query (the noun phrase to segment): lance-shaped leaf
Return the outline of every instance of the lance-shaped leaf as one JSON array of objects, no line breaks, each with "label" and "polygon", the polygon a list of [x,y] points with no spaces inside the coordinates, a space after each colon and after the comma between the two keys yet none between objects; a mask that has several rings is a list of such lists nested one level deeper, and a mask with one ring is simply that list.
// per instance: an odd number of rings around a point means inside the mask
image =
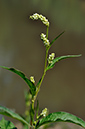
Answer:
[{"label": "lance-shaped leaf", "polygon": [[67,58],[80,57],[81,55],[82,54],[78,55],[70,55],[62,56],[55,58],[52,62],[52,63],[47,66],[46,71],[54,67],[55,63],[59,61]]},{"label": "lance-shaped leaf", "polygon": [[41,77],[36,86],[37,88],[40,83],[42,78]]},{"label": "lance-shaped leaf", "polygon": [[17,129],[12,122],[8,121],[3,118],[2,119],[0,122],[0,129]]},{"label": "lance-shaped leaf", "polygon": [[69,113],[63,112],[54,112],[56,113],[52,113],[45,117],[40,120],[37,124],[35,129],[36,129],[42,125],[52,122],[69,122],[82,126],[84,129],[85,127],[85,121],[84,121],[81,119],[77,117],[76,116]]},{"label": "lance-shaped leaf", "polygon": [[58,35],[54,40],[52,40],[49,47],[51,47],[54,42],[66,31],[64,31]]},{"label": "lance-shaped leaf", "polygon": [[26,121],[19,115],[11,110],[5,107],[1,106],[0,107],[0,114],[5,115],[20,121],[24,124],[28,125],[29,126],[31,125]]},{"label": "lance-shaped leaf", "polygon": [[13,72],[20,76],[28,85],[32,94],[32,96],[34,96],[36,92],[36,88],[33,82],[32,82],[24,75],[25,74],[20,71],[14,68],[10,68],[2,66],[0,66],[1,67],[8,70]]}]

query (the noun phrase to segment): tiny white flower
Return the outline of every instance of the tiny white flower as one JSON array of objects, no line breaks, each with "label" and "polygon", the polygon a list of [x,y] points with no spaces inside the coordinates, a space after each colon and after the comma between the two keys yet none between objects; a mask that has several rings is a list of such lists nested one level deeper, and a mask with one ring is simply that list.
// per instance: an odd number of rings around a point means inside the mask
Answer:
[{"label": "tiny white flower", "polygon": [[46,37],[47,36],[43,33],[41,33],[41,38],[43,41]]},{"label": "tiny white flower", "polygon": [[39,14],[36,13],[31,16],[30,15],[30,19],[37,20],[39,19]]},{"label": "tiny white flower", "polygon": [[46,108],[44,109],[43,109],[41,114],[39,115],[43,115],[41,116],[46,117],[48,113],[48,109]]},{"label": "tiny white flower", "polygon": [[51,53],[49,56],[48,61],[49,64],[51,64],[54,59],[55,55],[55,53]]},{"label": "tiny white flower", "polygon": [[31,76],[30,79],[31,82],[35,83],[34,76]]},{"label": "tiny white flower", "polygon": [[45,34],[41,33],[41,38],[43,41],[44,45],[48,47],[50,44],[49,40],[47,39]]},{"label": "tiny white flower", "polygon": [[40,14],[36,13],[31,16],[30,17],[31,19],[36,20],[40,19],[42,22],[44,24],[49,27],[49,22],[47,18],[46,20],[46,17]]},{"label": "tiny white flower", "polygon": [[50,44],[49,40],[45,38],[44,42],[45,46],[49,46]]}]

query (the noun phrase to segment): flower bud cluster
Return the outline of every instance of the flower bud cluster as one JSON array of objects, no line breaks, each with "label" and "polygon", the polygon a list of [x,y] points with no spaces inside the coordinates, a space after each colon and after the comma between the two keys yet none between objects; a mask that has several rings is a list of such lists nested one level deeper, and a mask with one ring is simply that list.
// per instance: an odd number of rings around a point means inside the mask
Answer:
[{"label": "flower bud cluster", "polygon": [[31,76],[30,79],[31,82],[35,83],[34,76]]},{"label": "flower bud cluster", "polygon": [[47,39],[45,34],[41,33],[41,40],[43,40],[44,45],[48,47],[50,44],[49,40]]},{"label": "flower bud cluster", "polygon": [[51,64],[54,59],[55,55],[55,53],[51,53],[49,56],[48,61],[49,64]]},{"label": "flower bud cluster", "polygon": [[46,117],[48,113],[48,109],[46,108],[44,109],[43,109],[41,114],[39,115],[43,115],[41,116]]},{"label": "flower bud cluster", "polygon": [[49,23],[48,18],[47,20],[45,16],[44,18],[44,16],[40,14],[40,15],[37,13],[36,13],[31,16],[30,17],[31,19],[36,20],[40,19],[42,22],[44,24],[49,27]]}]

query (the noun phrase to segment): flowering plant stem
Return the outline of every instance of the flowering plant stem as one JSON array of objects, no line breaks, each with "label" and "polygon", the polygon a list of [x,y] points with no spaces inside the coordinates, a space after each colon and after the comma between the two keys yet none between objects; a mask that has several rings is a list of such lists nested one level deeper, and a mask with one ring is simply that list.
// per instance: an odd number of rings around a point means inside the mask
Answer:
[{"label": "flowering plant stem", "polygon": [[[42,82],[45,76],[47,71],[51,69],[55,66],[55,63],[60,62],[58,61],[68,58],[79,57],[82,55],[68,55],[57,57],[55,59],[55,53],[52,53],[48,55],[49,50],[52,45],[64,32],[64,31],[61,33],[54,39],[50,42],[48,38],[49,22],[47,18],[40,14],[38,14],[36,13],[31,16],[30,15],[30,19],[36,20],[40,19],[45,26],[46,24],[47,29],[46,30],[46,34],[42,33],[41,34],[41,40],[42,40],[45,47],[45,62],[44,67],[43,74],[41,78],[38,82],[36,86],[34,76],[31,76],[29,80],[25,75],[25,74],[18,70],[14,68],[9,68],[4,66],[0,66],[1,67],[8,70],[13,72],[20,76],[27,84],[29,87],[30,91],[25,94],[26,107],[25,116],[22,117],[16,113],[5,107],[1,106],[0,107],[0,114],[9,116],[22,122],[23,124],[24,129],[39,129],[39,127],[45,124],[61,121],[62,122],[69,122],[74,123],[83,127],[84,129],[85,127],[85,121],[84,121],[76,116],[69,113],[63,112],[56,112],[48,114],[48,109],[46,108],[43,109],[41,113],[39,113],[39,103],[37,100],[37,107],[35,104],[36,99],[41,87]],[[0,128],[5,128],[7,129],[7,127],[12,129],[16,128],[15,127],[11,122],[9,126],[9,121],[2,119],[0,122]],[[5,124],[6,123],[8,124]]]},{"label": "flowering plant stem", "polygon": [[47,26],[46,38],[48,38],[48,31],[49,27]]},{"label": "flowering plant stem", "polygon": [[[45,62],[43,76],[42,74],[41,80],[38,87],[35,95],[32,100],[32,109],[34,112],[34,104],[38,94],[40,90],[41,85],[46,73],[47,60],[48,55],[49,47],[47,47],[46,50]],[[50,27],[47,27],[46,38],[48,38],[48,28]]]}]

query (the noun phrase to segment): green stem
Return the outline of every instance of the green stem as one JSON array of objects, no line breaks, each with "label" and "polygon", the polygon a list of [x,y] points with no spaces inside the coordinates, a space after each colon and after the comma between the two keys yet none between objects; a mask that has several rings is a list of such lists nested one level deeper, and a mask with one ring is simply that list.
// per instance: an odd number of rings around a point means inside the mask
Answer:
[{"label": "green stem", "polygon": [[[45,62],[44,71],[44,73],[46,68],[47,62],[48,50],[50,49],[46,48],[46,53]],[[48,31],[49,27],[47,26],[46,38],[48,38]]]},{"label": "green stem", "polygon": [[49,27],[47,27],[46,38],[48,38],[48,31]]},{"label": "green stem", "polygon": [[41,86],[43,80],[46,73],[46,68],[47,62],[48,50],[47,48],[46,53],[45,62],[44,71],[44,72],[41,79],[40,83],[38,87],[35,95],[32,101],[32,106],[34,106],[34,101],[35,103],[36,98]]},{"label": "green stem", "polygon": [[32,105],[31,109],[32,107],[31,112],[31,125],[33,129],[34,117],[34,102],[32,100]]},{"label": "green stem", "polygon": [[44,73],[47,65],[47,61],[48,53],[48,48],[46,51],[45,63],[44,68]]},{"label": "green stem", "polygon": [[[43,80],[46,73],[47,60],[48,54],[48,50],[50,49],[46,48],[46,54],[45,59],[44,72],[43,74],[40,82],[35,95],[32,100],[32,108],[34,111],[34,103],[38,94],[38,93],[40,90],[41,85]],[[48,26],[47,28],[46,36],[48,39]]]},{"label": "green stem", "polygon": [[34,101],[32,99],[32,108],[34,111]]},{"label": "green stem", "polygon": [[[46,54],[45,61],[44,72],[41,79],[40,83],[37,90],[33,100],[31,101],[35,102],[36,98],[41,86],[43,80],[46,73],[47,60],[48,52],[48,50],[50,49],[46,48]],[[48,38],[48,28],[50,27],[47,27],[46,37]]]},{"label": "green stem", "polygon": [[44,73],[43,74],[40,82],[35,95],[32,101],[34,103],[36,99],[37,95],[39,91],[43,80],[46,73],[46,69],[45,71],[46,67],[47,62],[46,64],[47,61],[46,58],[47,58],[47,54],[46,53],[45,64],[44,69]]}]

